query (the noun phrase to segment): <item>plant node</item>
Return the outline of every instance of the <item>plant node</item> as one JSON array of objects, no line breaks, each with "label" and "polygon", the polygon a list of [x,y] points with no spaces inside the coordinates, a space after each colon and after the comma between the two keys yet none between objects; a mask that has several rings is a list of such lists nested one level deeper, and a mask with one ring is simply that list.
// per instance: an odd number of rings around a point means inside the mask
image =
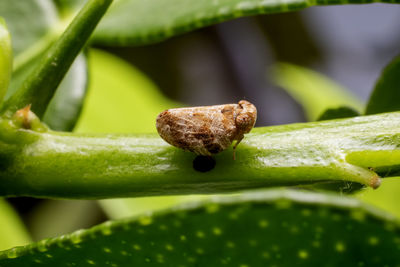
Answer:
[{"label": "plant node", "polygon": [[38,131],[42,132],[47,130],[47,127],[43,124],[42,124],[40,120],[31,110],[31,104],[30,104],[25,107],[16,111],[12,118],[13,123],[17,128],[21,128]]},{"label": "plant node", "polygon": [[381,184],[381,180],[379,176],[377,174],[376,176],[372,178],[370,182],[370,186],[374,189],[377,189]]}]

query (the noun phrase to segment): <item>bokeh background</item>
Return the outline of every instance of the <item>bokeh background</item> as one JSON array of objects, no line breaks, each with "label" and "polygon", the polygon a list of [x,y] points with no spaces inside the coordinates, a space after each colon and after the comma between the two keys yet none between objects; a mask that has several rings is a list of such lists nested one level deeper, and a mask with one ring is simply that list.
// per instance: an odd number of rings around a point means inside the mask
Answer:
[{"label": "bokeh background", "polygon": [[289,62],[315,70],[325,75],[351,92],[363,102],[367,101],[374,84],[382,69],[400,50],[400,37],[396,32],[400,24],[400,7],[393,5],[376,4],[372,5],[361,5],[314,7],[298,12],[268,15],[237,19],[182,35],[154,45],[130,48],[106,48],[106,50],[126,60],[148,76],[166,96],[189,105],[205,105],[234,102],[244,97],[255,103],[259,110],[258,126],[271,125],[307,121],[301,108],[292,97],[274,83],[271,71],[277,61]]},{"label": "bokeh background", "polygon": [[[242,18],[207,27],[157,43],[138,47],[103,46],[95,42],[87,52],[89,68],[89,87],[80,118],[74,132],[155,132],[155,117],[162,110],[169,107],[222,104],[246,99],[254,103],[258,109],[257,127],[315,120],[323,109],[332,104],[336,105],[334,97],[357,109],[362,110],[383,68],[392,58],[400,53],[400,6],[394,5],[373,4],[361,5],[314,7],[296,12]],[[28,198],[11,198],[7,200],[18,211],[34,240],[58,235],[94,225],[105,220],[129,216],[198,198],[198,196],[187,196],[93,201],[75,200],[43,200]],[[400,210],[398,206],[400,185],[397,179],[386,179],[379,190],[363,189],[356,196],[400,217]],[[322,88],[331,88],[329,92]]]}]

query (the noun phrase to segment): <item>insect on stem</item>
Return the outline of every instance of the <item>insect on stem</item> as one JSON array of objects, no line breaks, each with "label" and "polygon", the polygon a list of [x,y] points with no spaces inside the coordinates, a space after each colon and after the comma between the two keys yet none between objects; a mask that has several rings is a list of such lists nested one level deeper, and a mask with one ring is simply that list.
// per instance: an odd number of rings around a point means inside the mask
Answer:
[{"label": "insect on stem", "polygon": [[157,116],[156,125],[159,134],[164,140],[173,146],[205,156],[211,156],[220,152],[228,148],[235,141],[233,157],[235,161],[235,150],[243,138],[246,133],[250,132],[254,125],[257,117],[257,111],[255,106],[248,101],[242,100],[237,104],[230,104],[210,106],[170,109],[162,112]]}]

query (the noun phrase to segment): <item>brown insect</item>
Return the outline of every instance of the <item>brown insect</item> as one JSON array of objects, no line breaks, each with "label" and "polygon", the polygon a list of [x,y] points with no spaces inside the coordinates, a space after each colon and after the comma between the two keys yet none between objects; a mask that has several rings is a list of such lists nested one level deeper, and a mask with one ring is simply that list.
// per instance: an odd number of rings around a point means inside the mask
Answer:
[{"label": "brown insect", "polygon": [[201,155],[210,156],[226,149],[236,140],[234,147],[234,151],[243,138],[246,133],[250,132],[254,125],[257,117],[257,111],[255,106],[248,101],[242,100],[237,104],[231,104],[208,106],[170,109],[162,112],[157,116],[156,125],[159,134],[165,141],[172,145],[195,153]]}]

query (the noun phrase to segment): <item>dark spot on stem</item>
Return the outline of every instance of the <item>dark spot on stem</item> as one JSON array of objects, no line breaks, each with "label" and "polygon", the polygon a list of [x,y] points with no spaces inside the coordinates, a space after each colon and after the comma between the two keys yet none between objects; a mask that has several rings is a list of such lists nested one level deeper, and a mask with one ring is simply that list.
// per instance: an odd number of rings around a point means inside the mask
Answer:
[{"label": "dark spot on stem", "polygon": [[202,172],[206,172],[211,170],[215,167],[216,163],[215,159],[213,157],[209,156],[198,156],[194,159],[193,164],[193,168],[197,171]]}]

